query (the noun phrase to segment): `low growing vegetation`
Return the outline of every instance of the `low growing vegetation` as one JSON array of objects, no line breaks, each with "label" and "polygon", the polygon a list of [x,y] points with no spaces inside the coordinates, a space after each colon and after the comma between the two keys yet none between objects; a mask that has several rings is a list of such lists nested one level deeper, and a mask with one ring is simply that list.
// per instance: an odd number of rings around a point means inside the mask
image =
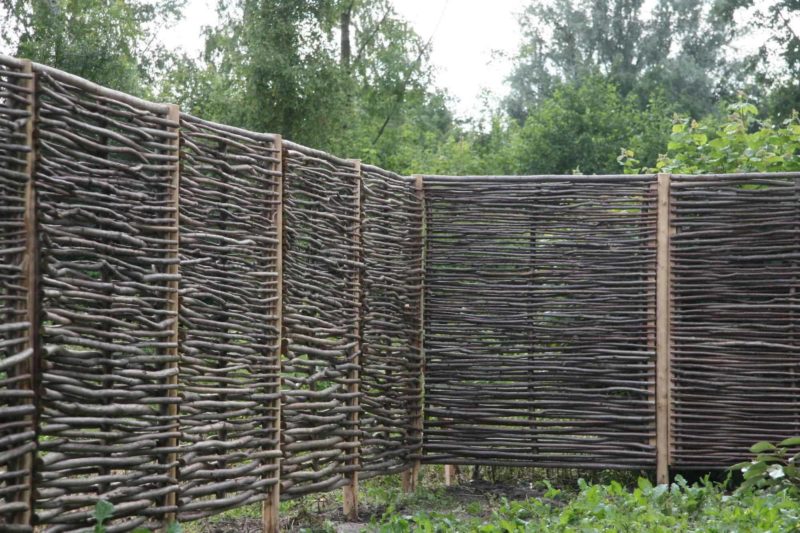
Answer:
[{"label": "low growing vegetation", "polygon": [[[374,479],[361,484],[361,523],[347,523],[341,513],[340,493],[336,492],[283,503],[281,511],[284,530],[310,533],[367,531],[379,533],[442,532],[508,533],[547,531],[552,532],[784,532],[800,530],[800,483],[795,466],[800,439],[793,438],[775,444],[760,442],[752,447],[753,459],[733,466],[722,481],[713,481],[708,475],[693,483],[678,474],[670,485],[657,485],[647,478],[624,472],[586,472],[584,477],[569,479],[576,471],[551,471],[527,469],[493,469],[484,473],[491,481],[470,480],[469,469],[463,472],[460,483],[451,487],[441,486],[441,467],[425,467],[422,486],[414,494],[403,494],[398,476]],[[183,531],[190,533],[228,532],[256,530],[260,526],[259,506],[253,505],[202,522],[183,524]]]}]

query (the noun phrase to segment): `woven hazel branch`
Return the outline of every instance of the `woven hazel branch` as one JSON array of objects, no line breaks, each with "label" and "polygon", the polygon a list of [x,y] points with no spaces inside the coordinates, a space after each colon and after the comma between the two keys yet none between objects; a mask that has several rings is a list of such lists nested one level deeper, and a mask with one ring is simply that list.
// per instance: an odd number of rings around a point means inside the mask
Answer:
[{"label": "woven hazel branch", "polygon": [[168,310],[170,283],[177,279],[168,270],[178,261],[168,251],[177,244],[173,237],[178,215],[171,203],[171,174],[178,163],[175,128],[165,116],[84,91],[43,72],[38,72],[39,93],[37,186],[43,299],[43,385],[40,451],[41,468],[37,480],[36,519],[54,532],[90,526],[95,502],[104,498],[115,505],[115,529],[126,530],[142,525],[157,526],[169,495],[179,489],[170,475],[169,441],[177,436],[178,420],[168,413],[172,402],[169,383],[178,372],[171,333],[178,317]]},{"label": "woven hazel branch", "polygon": [[774,441],[800,434],[800,262],[800,178],[774,174],[763,178],[707,177],[673,177],[671,198],[674,235],[672,239],[673,304],[672,323],[673,414],[674,464],[680,467],[704,468],[735,463],[749,457],[748,447],[760,440]]},{"label": "woven hazel branch", "polygon": [[360,176],[357,163],[339,160],[296,145],[292,145],[286,155],[284,190],[285,251],[284,260],[284,320],[286,347],[283,363],[283,456],[281,476],[283,498],[291,498],[314,492],[330,490],[347,484],[346,473],[355,468],[348,462],[359,452],[353,437],[358,437],[358,428],[350,428],[351,394],[348,389],[350,371],[358,368],[358,347],[360,250],[356,240],[360,216],[359,196]]},{"label": "woven hazel branch", "polygon": [[[278,492],[286,500],[409,469],[419,462],[556,467],[650,468],[667,463],[683,468],[721,468],[743,458],[752,442],[800,435],[800,174],[673,176],[428,176],[414,180],[262,134],[178,114],[176,107],[145,102],[47,67],[0,56],[0,367],[0,529],[13,532],[81,530],[93,526],[93,507],[101,498],[115,504],[111,531],[161,527],[166,520],[191,521],[266,499],[274,526]],[[670,380],[671,442],[656,425],[656,345],[661,358],[665,343],[671,358]],[[657,268],[667,261],[672,276],[658,275],[660,297],[656,298]]]},{"label": "woven hazel branch", "polygon": [[272,137],[234,133],[184,114],[181,123],[182,159],[181,190],[181,419],[180,521],[188,521],[265,499],[269,488],[278,482],[278,471],[272,460],[281,455],[274,423],[279,413],[271,404],[279,395],[279,361],[276,263],[278,239],[275,218],[280,205],[277,190],[281,177],[279,148]]},{"label": "woven hazel branch", "polygon": [[425,458],[426,462],[642,468],[654,466],[654,404],[650,388],[654,382],[654,351],[647,335],[655,316],[648,303],[654,296],[655,250],[653,246],[655,222],[653,178],[587,179],[496,178],[492,180],[426,177],[425,182],[427,233],[426,285]]},{"label": "woven hazel branch", "polygon": [[413,454],[419,454],[421,443],[414,440],[412,434],[413,420],[420,407],[411,400],[418,396],[418,377],[421,372],[419,356],[410,353],[410,341],[420,328],[415,306],[419,293],[419,272],[415,272],[421,253],[421,243],[410,240],[409,233],[419,222],[421,215],[419,201],[414,191],[403,178],[375,167],[363,166],[362,171],[364,185],[362,234],[364,255],[363,360],[361,371],[362,413],[360,423],[362,447],[361,456],[362,466],[361,479],[406,470]]},{"label": "woven hazel branch", "polygon": [[0,274],[0,311],[2,318],[0,325],[0,473],[0,522],[8,531],[31,532],[31,527],[18,519],[30,513],[27,489],[31,483],[31,457],[35,447],[33,361],[33,349],[30,343],[31,323],[28,311],[29,292],[27,280],[26,237],[26,187],[29,181],[28,157],[31,151],[27,133],[31,123],[32,74],[18,67],[0,65],[0,185],[0,252],[3,258]]}]

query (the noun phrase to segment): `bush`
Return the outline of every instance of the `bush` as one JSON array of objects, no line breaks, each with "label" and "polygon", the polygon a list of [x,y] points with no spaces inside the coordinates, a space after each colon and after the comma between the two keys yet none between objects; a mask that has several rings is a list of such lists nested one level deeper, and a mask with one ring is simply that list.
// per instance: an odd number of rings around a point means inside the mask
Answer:
[{"label": "bush", "polygon": [[[744,481],[739,490],[747,490],[753,487],[783,489],[791,492],[795,495],[800,494],[800,469],[797,465],[800,461],[800,452],[796,452],[800,442],[800,437],[792,437],[784,440],[777,444],[773,444],[765,441],[754,444],[751,448],[751,452],[757,455],[753,460],[737,464],[730,468],[741,471],[744,477]],[[792,453],[793,448],[796,453]]]}]

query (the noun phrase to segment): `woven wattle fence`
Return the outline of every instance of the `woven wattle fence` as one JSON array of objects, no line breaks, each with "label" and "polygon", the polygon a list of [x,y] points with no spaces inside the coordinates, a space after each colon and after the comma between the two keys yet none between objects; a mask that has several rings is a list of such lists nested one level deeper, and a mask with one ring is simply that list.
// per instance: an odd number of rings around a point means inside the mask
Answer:
[{"label": "woven wattle fence", "polygon": [[[2,190],[2,351],[0,357],[0,527],[3,531],[71,531],[92,528],[95,503],[103,499],[115,505],[108,531],[157,528],[170,521],[190,521],[262,501],[265,531],[278,530],[278,501],[345,486],[350,515],[356,512],[358,474],[387,475],[408,468],[419,451],[420,377],[419,316],[407,308],[419,294],[419,280],[407,269],[421,243],[408,240],[410,218],[422,220],[417,198],[398,176],[385,173],[393,187],[376,186],[368,206],[362,205],[362,165],[288,142],[275,135],[254,133],[181,114],[176,106],[148,103],[41,65],[0,56],[0,186]],[[366,261],[361,240],[367,215],[373,230],[391,233],[373,241]],[[365,335],[375,347],[366,358],[361,351]],[[362,306],[372,301],[377,313],[365,317]],[[363,286],[363,279],[374,280],[376,295]],[[364,368],[365,393],[359,392]]]},{"label": "woven wattle fence", "polygon": [[672,374],[672,464],[679,467],[706,468],[742,461],[749,446],[758,441],[800,435],[800,176],[775,174],[749,177],[715,176],[673,176],[671,188],[672,228]]},{"label": "woven wattle fence", "polygon": [[283,364],[283,425],[282,496],[289,497],[336,488],[349,483],[349,475],[358,470],[358,373],[361,354],[360,323],[361,279],[360,214],[360,166],[358,162],[342,160],[321,152],[287,143],[284,190],[285,220],[284,297],[285,358]]},{"label": "woven wattle fence", "polygon": [[181,318],[180,356],[181,496],[180,520],[190,520],[260,500],[279,482],[280,352],[279,243],[278,220],[281,209],[281,144],[278,136],[256,134],[210,123],[184,114],[181,118],[182,171],[180,184]]},{"label": "woven wattle fence", "polygon": [[422,206],[416,193],[402,177],[366,164],[362,169],[363,180],[362,199],[363,216],[362,237],[364,263],[363,338],[360,386],[362,411],[360,425],[362,444],[360,477],[366,478],[404,470],[411,459],[419,455],[422,447],[420,414],[422,409],[420,332],[421,328],[420,302],[422,277]]},{"label": "woven wattle fence", "polygon": [[30,531],[30,505],[31,467],[36,444],[35,425],[33,349],[34,337],[32,329],[33,313],[32,283],[36,276],[33,264],[27,258],[36,251],[31,249],[32,198],[30,186],[34,101],[32,72],[27,65],[13,64],[0,67],[0,173],[0,252],[3,258],[0,271],[0,301],[3,322],[0,327],[0,523],[10,531]]},{"label": "woven wattle fence", "polygon": [[177,201],[178,152],[177,115],[166,106],[129,103],[98,90],[94,92],[75,85],[69,77],[53,71],[37,71],[36,161],[34,182],[37,198],[41,308],[41,369],[39,396],[39,456],[36,467],[35,511],[38,523],[47,525],[51,531],[65,531],[88,525],[94,512],[88,505],[102,498],[116,505],[115,515],[126,528],[158,524],[160,517],[175,510],[176,481],[174,449],[179,432],[177,416],[177,344],[178,222]]},{"label": "woven wattle fence", "polygon": [[426,176],[424,182],[427,228],[426,283],[425,462],[469,464],[646,468],[655,466],[655,377],[654,310],[656,254],[655,244],[656,210],[652,176],[554,178],[536,177],[457,178]]},{"label": "woven wattle fence", "polygon": [[359,479],[404,472],[404,486],[414,488],[421,462],[552,467],[657,469],[659,482],[668,480],[668,468],[723,468],[745,457],[752,442],[800,435],[800,174],[693,176],[404,177],[286,141],[277,135],[255,133],[181,114],[176,106],[145,102],[44,66],[0,56],[0,306],[0,531],[84,531],[94,526],[93,507],[102,499],[115,505],[109,532],[197,519],[260,502],[265,532],[279,530],[279,501],[342,487],[346,515],[356,516]]}]

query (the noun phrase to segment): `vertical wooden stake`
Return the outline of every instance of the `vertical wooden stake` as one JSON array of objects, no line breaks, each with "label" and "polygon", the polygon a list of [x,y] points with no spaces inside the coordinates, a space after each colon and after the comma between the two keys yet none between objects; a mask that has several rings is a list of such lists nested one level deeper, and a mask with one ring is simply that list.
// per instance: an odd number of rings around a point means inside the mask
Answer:
[{"label": "vertical wooden stake", "polygon": [[444,480],[445,486],[451,486],[455,478],[456,473],[456,469],[455,465],[446,464],[448,465],[444,465]]},{"label": "vertical wooden stake", "polygon": [[21,71],[27,77],[20,83],[26,93],[25,109],[29,117],[25,125],[25,144],[29,149],[25,159],[25,168],[21,170],[27,175],[24,193],[24,208],[23,221],[25,236],[25,249],[21,263],[22,285],[25,289],[25,294],[20,298],[16,311],[18,317],[24,317],[24,321],[28,323],[27,340],[20,348],[31,351],[30,357],[15,366],[9,373],[16,376],[29,376],[26,380],[20,382],[19,387],[30,391],[30,396],[20,402],[32,406],[31,413],[25,416],[26,421],[33,430],[32,449],[19,458],[17,470],[24,472],[18,482],[25,487],[17,495],[19,502],[26,504],[26,509],[17,513],[14,517],[14,524],[22,527],[33,526],[35,501],[34,472],[38,438],[39,395],[41,374],[39,333],[40,323],[39,254],[36,210],[35,177],[36,151],[35,129],[36,115],[36,86],[35,75],[30,61],[24,61]]},{"label": "vertical wooden stake", "polygon": [[[281,447],[281,420],[282,404],[281,400],[282,380],[281,376],[284,348],[283,344],[285,337],[283,333],[283,260],[284,229],[283,216],[283,195],[285,174],[283,148],[281,136],[275,135],[274,145],[277,155],[277,161],[274,166],[274,171],[281,173],[277,178],[275,190],[275,206],[274,220],[277,242],[275,250],[276,294],[277,298],[274,309],[276,331],[275,350],[275,360],[278,376],[276,380],[275,399],[269,404],[274,415],[273,426],[273,437],[276,442],[276,448],[280,453]],[[281,459],[279,455],[271,460],[275,468],[276,483],[268,489],[269,493],[262,504],[262,528],[264,533],[278,533],[280,529],[280,519]]]},{"label": "vertical wooden stake", "polygon": [[671,285],[670,252],[671,223],[670,218],[670,174],[658,174],[657,226],[656,327],[656,443],[657,465],[657,483],[662,484],[669,483],[670,447],[670,386],[671,378],[670,359],[671,355],[670,342]]},{"label": "vertical wooden stake", "polygon": [[175,485],[173,490],[166,495],[165,505],[168,509],[164,519],[168,523],[177,521],[177,511],[179,483],[178,478],[178,453],[180,424],[178,420],[179,412],[179,296],[179,278],[180,274],[179,251],[179,233],[180,163],[180,107],[174,104],[169,106],[167,119],[174,124],[169,129],[175,133],[175,138],[170,140],[170,144],[174,147],[176,159],[170,177],[169,201],[173,214],[173,222],[169,237],[171,242],[168,249],[168,257],[174,261],[166,267],[169,277],[167,283],[168,293],[167,312],[174,321],[169,339],[170,346],[166,351],[171,360],[166,367],[173,372],[167,378],[168,391],[167,415],[173,422],[173,436],[168,439],[167,447],[171,449],[167,456],[168,475]]},{"label": "vertical wooden stake", "polygon": [[[353,521],[357,520],[358,508],[358,494],[360,459],[359,417],[360,411],[360,389],[359,384],[362,353],[363,287],[362,279],[363,267],[359,267],[354,281],[356,302],[358,311],[355,329],[356,345],[354,349],[352,361],[356,366],[348,372],[348,391],[350,398],[348,402],[351,409],[349,416],[349,426],[354,435],[350,438],[353,447],[349,450],[352,457],[348,461],[349,470],[347,474],[349,483],[343,487],[343,513],[347,519]],[[357,260],[360,264],[363,260],[363,249],[362,238],[363,220],[362,197],[363,180],[360,161],[353,161],[358,178],[355,190],[359,222],[355,230],[353,239],[358,256]]]},{"label": "vertical wooden stake", "polygon": [[[417,174],[414,178],[415,191],[421,207],[421,222],[419,238],[419,246],[421,246],[421,259],[419,267],[419,291],[417,308],[419,329],[411,344],[413,349],[419,354],[420,364],[418,383],[419,391],[414,416],[412,420],[412,428],[415,441],[421,443],[423,439],[424,417],[424,373],[425,363],[424,340],[425,318],[425,293],[424,276],[426,260],[426,211],[423,176]],[[412,492],[416,491],[422,461],[418,457],[412,461],[409,468],[402,473],[402,487],[405,492]],[[417,454],[423,453],[421,448]]]}]

